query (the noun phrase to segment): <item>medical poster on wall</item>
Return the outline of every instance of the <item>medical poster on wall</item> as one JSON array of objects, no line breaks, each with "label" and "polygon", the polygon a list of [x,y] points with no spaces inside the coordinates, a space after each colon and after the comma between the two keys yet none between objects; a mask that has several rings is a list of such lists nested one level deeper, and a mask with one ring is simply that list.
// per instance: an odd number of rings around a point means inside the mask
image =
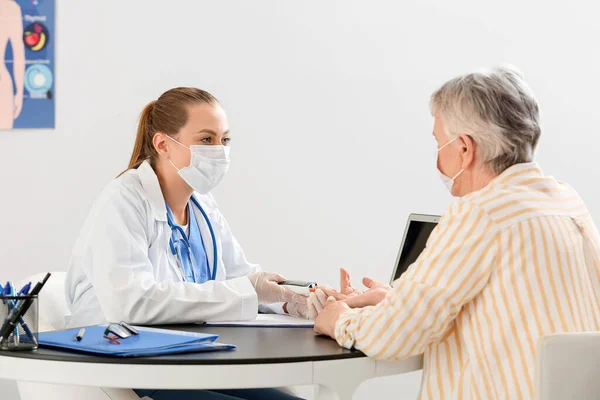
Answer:
[{"label": "medical poster on wall", "polygon": [[54,59],[55,45],[55,0],[0,0],[0,49],[4,55],[0,70],[0,130],[46,128],[55,128],[55,95],[54,74],[55,64]]}]

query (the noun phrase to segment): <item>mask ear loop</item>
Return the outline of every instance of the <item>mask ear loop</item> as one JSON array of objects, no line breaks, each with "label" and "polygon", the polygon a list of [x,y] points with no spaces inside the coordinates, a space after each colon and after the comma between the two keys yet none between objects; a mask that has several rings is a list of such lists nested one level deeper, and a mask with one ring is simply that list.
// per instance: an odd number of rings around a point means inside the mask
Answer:
[{"label": "mask ear loop", "polygon": [[455,138],[450,140],[450,141],[438,148],[438,152],[440,151],[458,139],[459,138],[458,136],[456,137]]},{"label": "mask ear loop", "polygon": [[[171,135],[166,135],[169,139],[182,146],[191,151],[191,148],[181,143],[175,139],[170,136]],[[180,170],[180,168],[179,168],[174,164],[170,158],[168,160],[175,169],[179,172]]]},{"label": "mask ear loop", "polygon": [[168,160],[173,167],[179,172],[180,170],[181,169],[177,168],[177,166],[173,163],[171,159],[169,158]]},{"label": "mask ear loop", "polygon": [[[455,141],[460,137],[458,136],[453,139],[452,139],[448,142],[439,148],[438,149],[438,153],[447,146],[454,142]],[[450,180],[454,183],[455,180],[464,172],[464,168],[463,168]]]},{"label": "mask ear loop", "polygon": [[464,168],[460,170],[451,180],[454,182],[457,177],[461,175],[464,171]]}]

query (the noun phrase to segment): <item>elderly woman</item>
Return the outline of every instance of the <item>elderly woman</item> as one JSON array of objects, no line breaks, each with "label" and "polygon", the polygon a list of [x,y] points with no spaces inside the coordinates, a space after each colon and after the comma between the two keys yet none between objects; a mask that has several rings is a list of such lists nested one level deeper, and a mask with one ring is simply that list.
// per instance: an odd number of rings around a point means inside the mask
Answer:
[{"label": "elderly woman", "polygon": [[543,174],[533,156],[541,132],[537,102],[521,75],[512,70],[501,68],[485,73],[473,73],[450,80],[431,96],[431,110],[435,120],[433,133],[438,145],[437,166],[443,181],[457,199],[444,214],[419,258],[393,286],[368,282],[369,291],[345,299],[348,288],[339,293],[329,290],[324,293],[342,301],[328,300],[316,321],[315,331],[334,337],[342,347],[359,349],[372,358],[394,360],[425,353],[425,365],[421,398],[484,399],[533,398],[534,353],[539,336],[559,332],[600,331],[600,236],[582,200],[571,187]]}]

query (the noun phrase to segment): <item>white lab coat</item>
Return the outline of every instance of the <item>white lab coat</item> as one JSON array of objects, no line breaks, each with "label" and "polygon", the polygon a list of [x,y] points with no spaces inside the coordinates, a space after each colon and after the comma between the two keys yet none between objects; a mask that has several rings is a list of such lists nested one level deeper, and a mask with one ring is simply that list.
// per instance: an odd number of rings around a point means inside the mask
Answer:
[{"label": "white lab coat", "polygon": [[[256,317],[258,308],[257,295],[247,275],[261,270],[259,266],[249,263],[212,196],[194,194],[210,219],[216,237],[218,266],[216,280],[198,284],[184,281],[176,260],[169,247],[171,229],[167,223],[165,202],[156,174],[148,162],[144,162],[139,168],[128,171],[108,185],[94,204],[75,246],[66,279],[66,300],[72,314],[66,322],[69,327],[124,321],[136,324],[190,323],[203,321],[234,320],[250,320]],[[210,269],[214,269],[212,239],[206,222],[198,208],[193,206],[205,246]]]}]

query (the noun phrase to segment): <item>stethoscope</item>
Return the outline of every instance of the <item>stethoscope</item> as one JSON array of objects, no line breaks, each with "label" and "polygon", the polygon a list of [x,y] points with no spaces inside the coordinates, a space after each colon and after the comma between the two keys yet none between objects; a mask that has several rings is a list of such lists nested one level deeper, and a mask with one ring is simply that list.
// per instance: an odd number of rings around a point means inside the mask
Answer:
[{"label": "stethoscope", "polygon": [[[210,233],[213,246],[213,268],[210,280],[216,280],[217,267],[218,263],[217,246],[214,231],[211,223],[203,208],[194,196],[190,197],[194,204],[200,211],[208,226]],[[167,222],[171,229],[179,233],[188,250],[188,255],[190,262],[194,282],[197,282],[195,268],[192,255],[191,246],[187,237],[184,231],[180,226],[175,224],[167,212]],[[179,252],[177,252],[173,239],[173,234],[172,234],[169,241],[170,248],[172,253],[175,257],[184,279],[185,281],[185,272],[181,261]],[[193,213],[193,210],[189,211]],[[210,265],[209,267],[209,273],[210,271]]]}]

